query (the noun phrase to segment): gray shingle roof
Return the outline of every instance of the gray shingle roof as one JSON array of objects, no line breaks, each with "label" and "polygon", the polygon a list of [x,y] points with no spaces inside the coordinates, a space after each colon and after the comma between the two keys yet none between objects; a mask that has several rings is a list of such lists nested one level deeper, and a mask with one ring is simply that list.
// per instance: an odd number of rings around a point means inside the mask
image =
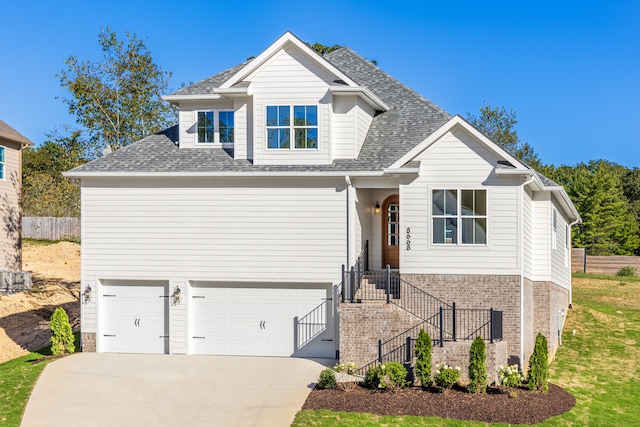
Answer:
[{"label": "gray shingle roof", "polygon": [[[358,158],[354,160],[336,160],[330,165],[288,166],[255,165],[245,160],[234,160],[232,156],[222,149],[178,148],[177,126],[146,138],[126,147],[74,169],[73,172],[102,172],[106,173],[147,172],[249,172],[284,171],[294,172],[315,171],[379,171],[393,163],[449,120],[451,116],[439,107],[391,77],[369,61],[347,48],[342,48],[326,56],[327,60],[360,85],[368,88],[390,107],[388,111],[379,113],[374,117]],[[212,93],[213,88],[218,87],[247,64],[243,63],[178,91],[173,95],[191,95]]]},{"label": "gray shingle roof", "polygon": [[15,142],[25,145],[33,145],[33,142],[20,133],[10,126],[4,121],[0,120],[0,138],[6,139]]},{"label": "gray shingle roof", "polygon": [[244,62],[217,74],[209,77],[201,81],[182,88],[170,95],[187,95],[208,94],[212,94],[214,88],[217,88],[248,64],[249,60]]}]

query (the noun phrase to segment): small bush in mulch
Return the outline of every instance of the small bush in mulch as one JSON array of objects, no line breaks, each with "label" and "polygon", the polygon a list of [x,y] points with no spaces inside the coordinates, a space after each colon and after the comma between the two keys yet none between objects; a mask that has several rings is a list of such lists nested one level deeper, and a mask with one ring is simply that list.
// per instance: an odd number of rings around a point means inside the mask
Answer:
[{"label": "small bush in mulch", "polygon": [[362,412],[384,415],[396,415],[429,416],[462,420],[472,420],[492,423],[531,424],[540,422],[568,411],[575,406],[575,398],[563,389],[550,383],[548,393],[529,391],[526,387],[510,388],[518,391],[515,399],[506,387],[489,387],[486,394],[472,394],[462,387],[455,387],[446,393],[437,393],[425,391],[418,387],[410,387],[399,389],[394,393],[386,393],[359,387],[349,393],[338,390],[325,390],[313,389],[302,408],[314,410],[325,409],[333,411]]}]

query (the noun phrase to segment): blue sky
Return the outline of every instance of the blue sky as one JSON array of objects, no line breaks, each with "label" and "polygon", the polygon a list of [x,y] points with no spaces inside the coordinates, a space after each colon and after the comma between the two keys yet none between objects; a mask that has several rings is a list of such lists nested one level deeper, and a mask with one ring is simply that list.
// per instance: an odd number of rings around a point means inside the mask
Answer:
[{"label": "blue sky", "polygon": [[347,45],[368,59],[375,59],[381,68],[452,114],[477,113],[483,102],[517,111],[517,130],[522,140],[530,143],[546,163],[571,164],[602,158],[631,167],[640,166],[640,132],[635,128],[640,121],[640,1],[544,1],[526,2],[504,1],[314,1],[152,1],[35,1],[25,2],[2,2],[0,34],[0,118],[35,142],[44,142],[46,133],[75,121],[59,98],[66,96],[56,76],[68,55],[100,59],[97,34],[104,25],[123,35],[127,29],[145,40],[157,63],[166,71],[172,71],[171,89],[178,89],[181,83],[195,82],[257,55],[286,31],[291,31],[304,41]]}]

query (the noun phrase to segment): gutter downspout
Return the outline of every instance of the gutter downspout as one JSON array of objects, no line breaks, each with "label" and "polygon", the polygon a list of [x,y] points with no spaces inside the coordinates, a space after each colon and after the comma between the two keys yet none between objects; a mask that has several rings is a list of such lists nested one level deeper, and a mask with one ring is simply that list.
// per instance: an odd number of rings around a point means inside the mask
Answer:
[{"label": "gutter downspout", "polygon": [[[569,291],[570,293],[569,298],[570,296],[569,303],[569,308],[572,309],[572,288],[571,271],[569,273],[569,280],[570,286]],[[578,224],[581,223],[581,219],[576,219],[575,221],[569,224],[569,233],[572,233],[572,228],[573,226]],[[570,270],[571,270],[572,258],[571,260],[572,244],[572,234],[571,235],[569,253],[570,258],[569,261],[569,266]],[[585,249],[585,263],[586,261],[586,247]],[[586,272],[586,268],[585,266],[585,270]]]},{"label": "gutter downspout", "polygon": [[351,201],[351,197],[352,183],[349,175],[345,175],[345,183],[347,184],[346,191],[346,250],[347,248],[346,255],[346,268],[349,269],[351,268],[351,254],[350,250],[351,246],[351,239],[350,237],[352,225],[351,212],[350,205]]},{"label": "gutter downspout", "polygon": [[531,174],[528,179],[523,182],[520,186],[520,207],[519,211],[520,235],[519,237],[520,241],[519,261],[520,265],[520,368],[524,370],[524,277],[523,248],[524,244],[523,219],[524,199],[525,187],[535,179],[535,175]]}]

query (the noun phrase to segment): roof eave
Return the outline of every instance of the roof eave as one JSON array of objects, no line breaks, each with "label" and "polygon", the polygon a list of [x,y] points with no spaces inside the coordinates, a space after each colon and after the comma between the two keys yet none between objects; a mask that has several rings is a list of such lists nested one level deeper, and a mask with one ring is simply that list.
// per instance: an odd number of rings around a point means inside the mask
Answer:
[{"label": "roof eave", "polygon": [[354,94],[361,96],[370,106],[378,111],[386,112],[391,108],[385,103],[370,90],[368,88],[361,86],[357,86],[353,87],[349,86],[344,86],[330,86],[330,92],[335,95],[339,95]]}]

